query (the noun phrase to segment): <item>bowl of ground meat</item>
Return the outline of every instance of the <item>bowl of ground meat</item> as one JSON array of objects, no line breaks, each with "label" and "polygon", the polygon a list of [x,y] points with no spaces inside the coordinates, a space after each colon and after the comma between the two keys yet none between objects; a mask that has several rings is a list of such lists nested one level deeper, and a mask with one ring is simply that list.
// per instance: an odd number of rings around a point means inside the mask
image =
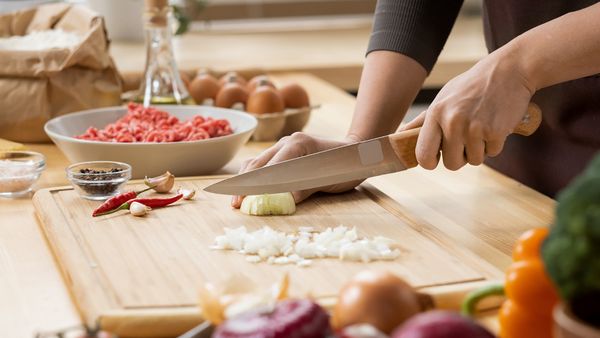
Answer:
[{"label": "bowl of ground meat", "polygon": [[47,122],[44,129],[46,133],[72,163],[88,161],[112,161],[128,163],[132,168],[132,177],[156,176],[168,170],[178,176],[196,176],[216,173],[228,163],[248,140],[256,128],[257,122],[253,116],[236,110],[202,106],[180,106],[162,105],[148,108],[134,102],[124,106],[88,110],[57,117]]}]

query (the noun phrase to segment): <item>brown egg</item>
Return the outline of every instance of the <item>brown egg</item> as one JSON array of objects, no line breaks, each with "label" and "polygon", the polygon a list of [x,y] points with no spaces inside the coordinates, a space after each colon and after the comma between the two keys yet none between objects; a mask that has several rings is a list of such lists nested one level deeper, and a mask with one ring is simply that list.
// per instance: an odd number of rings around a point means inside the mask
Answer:
[{"label": "brown egg", "polygon": [[215,106],[220,107],[226,108],[230,108],[234,106],[234,104],[239,103],[245,104],[248,99],[248,93],[245,87],[240,84],[236,82],[231,82],[226,84],[221,88],[216,96],[215,102]]},{"label": "brown egg", "polygon": [[278,113],[282,112],[285,108],[283,99],[279,93],[276,89],[265,85],[257,88],[248,98],[246,107],[246,111],[255,114],[259,114]]},{"label": "brown egg", "polygon": [[186,88],[187,89],[189,90],[190,84],[190,79],[189,75],[185,72],[183,71],[179,71],[180,77]]},{"label": "brown egg", "polygon": [[297,84],[293,83],[292,84],[288,84],[284,86],[280,89],[281,94],[284,100],[285,106],[288,108],[300,108],[309,106],[309,98],[307,93],[304,88]]},{"label": "brown egg", "polygon": [[221,88],[217,79],[213,76],[206,72],[199,72],[197,76],[192,80],[189,86],[189,91],[194,100],[197,104],[201,104],[207,99],[211,99],[215,100],[217,94]]},{"label": "brown egg", "polygon": [[370,324],[384,333],[389,334],[398,326],[414,315],[432,306],[432,301],[430,296],[416,293],[410,285],[392,273],[384,272],[365,271],[358,274],[347,284],[341,289],[333,314],[333,325],[337,330],[355,324]]},{"label": "brown egg", "polygon": [[243,86],[246,86],[247,84],[246,80],[240,75],[238,73],[234,72],[228,72],[219,79],[219,83],[221,87],[227,83],[234,82],[236,82]]},{"label": "brown egg", "polygon": [[273,88],[277,88],[275,86],[269,79],[266,75],[259,75],[254,77],[248,82],[247,87],[249,93],[252,93],[257,87],[265,85]]}]

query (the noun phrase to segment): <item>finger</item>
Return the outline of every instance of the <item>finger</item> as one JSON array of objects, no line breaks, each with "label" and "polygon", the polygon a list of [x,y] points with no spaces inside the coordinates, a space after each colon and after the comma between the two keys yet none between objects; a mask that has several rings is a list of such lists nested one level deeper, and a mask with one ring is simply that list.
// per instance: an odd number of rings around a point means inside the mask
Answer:
[{"label": "finger", "polygon": [[354,181],[341,183],[332,185],[325,187],[316,188],[302,191],[294,192],[292,193],[296,202],[299,203],[318,191],[321,191],[327,193],[338,193],[345,192],[351,190],[362,183],[364,180],[356,180]]},{"label": "finger", "polygon": [[415,118],[404,125],[400,127],[398,131],[410,130],[411,129],[417,128],[422,126],[425,120],[426,115],[426,111],[423,111],[416,117]]},{"label": "finger", "polygon": [[483,163],[485,156],[485,142],[481,139],[477,141],[473,140],[468,142],[465,148],[466,155],[466,159],[469,164],[477,166]]},{"label": "finger", "polygon": [[247,165],[243,168],[244,170],[240,170],[240,173],[246,172],[255,169],[265,166],[284,146],[285,148],[285,142],[279,142],[264,151],[247,163]]},{"label": "finger", "polygon": [[[244,161],[241,166],[239,172],[240,174],[263,166],[267,164],[270,159],[277,153],[284,143],[280,141],[263,152],[253,159]],[[231,206],[234,208],[240,208],[242,201],[245,196],[233,196],[231,202]]]},{"label": "finger", "polygon": [[320,190],[319,188],[316,188],[312,189],[293,192],[292,194],[296,203],[296,204],[301,202],[309,197],[313,194]]},{"label": "finger", "polygon": [[444,165],[447,169],[452,170],[457,170],[466,164],[465,156],[464,155],[465,151],[465,147],[463,142],[462,137],[457,137],[453,135],[444,134],[442,144],[442,157]]},{"label": "finger", "polygon": [[467,142],[465,146],[466,158],[468,163],[472,165],[479,165],[483,163],[485,156],[485,143],[483,140],[483,135],[481,127],[477,124],[472,124],[469,128],[469,132],[467,136]]},{"label": "finger", "polygon": [[485,147],[485,151],[486,155],[490,157],[494,157],[498,155],[502,152],[506,138],[500,138],[498,139],[490,140],[486,141]]},{"label": "finger", "polygon": [[437,166],[439,159],[440,148],[442,137],[442,131],[437,121],[429,114],[426,117],[418,137],[415,151],[417,160],[418,162],[423,168],[431,170]]},{"label": "finger", "polygon": [[[242,199],[243,201],[244,196],[233,195],[230,203],[232,208],[240,208],[241,204]],[[247,167],[251,160],[252,159],[247,159],[243,161],[242,162],[238,173],[242,173],[246,171],[246,167]]]},{"label": "finger", "polygon": [[310,153],[309,149],[312,145],[313,139],[303,134],[294,134],[286,144],[268,161],[266,165],[270,165],[291,159],[304,156]]}]

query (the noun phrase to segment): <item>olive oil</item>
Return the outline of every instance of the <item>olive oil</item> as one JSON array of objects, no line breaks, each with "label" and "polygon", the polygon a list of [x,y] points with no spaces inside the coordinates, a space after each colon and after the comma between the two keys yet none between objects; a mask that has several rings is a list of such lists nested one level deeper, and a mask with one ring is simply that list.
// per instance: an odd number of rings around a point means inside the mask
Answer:
[{"label": "olive oil", "polygon": [[133,100],[141,103],[145,106],[160,104],[195,104],[193,99],[189,94],[180,76],[174,57],[172,43],[172,35],[170,21],[172,16],[172,12],[171,8],[168,4],[168,0],[145,0],[144,20],[144,24],[146,43],[146,62],[144,76],[141,82],[138,94]]},{"label": "olive oil", "polygon": [[[196,104],[194,100],[189,95],[188,97],[178,101],[175,97],[171,96],[172,97],[165,97],[153,96],[155,97],[151,97],[150,104],[151,105],[180,105],[178,104],[187,105],[192,105]],[[143,97],[141,100],[138,96],[135,101],[140,103],[143,102]]]}]

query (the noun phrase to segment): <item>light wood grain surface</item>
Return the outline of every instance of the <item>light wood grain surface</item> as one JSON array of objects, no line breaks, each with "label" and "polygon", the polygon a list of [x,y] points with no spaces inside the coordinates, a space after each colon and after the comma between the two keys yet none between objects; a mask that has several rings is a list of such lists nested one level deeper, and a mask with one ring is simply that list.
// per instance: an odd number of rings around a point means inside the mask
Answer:
[{"label": "light wood grain surface", "polygon": [[[426,234],[436,244],[443,248],[460,247],[462,257],[479,257],[463,261],[480,271],[486,271],[496,275],[510,263],[510,248],[518,235],[528,228],[546,225],[551,222],[554,201],[484,166],[476,167],[466,167],[457,172],[450,172],[440,168],[432,172],[416,168],[406,172],[371,179],[367,182],[392,198],[396,209],[390,208],[399,217],[409,218],[417,231]],[[0,243],[3,254],[0,269],[0,300],[0,311],[11,316],[0,316],[0,337],[30,337],[33,331],[55,329],[78,320],[73,305],[68,301],[66,289],[61,281],[51,254],[38,230],[30,198],[14,200],[0,200]],[[325,137],[342,137],[349,124],[354,104],[353,97],[315,77],[303,74],[283,74],[275,77],[278,82],[295,80],[307,88],[313,102],[321,103],[322,107],[314,112],[306,129],[310,133]],[[47,157],[48,167],[38,183],[38,188],[68,184],[63,171],[68,163],[64,157],[53,145],[29,145],[30,149],[44,153]],[[240,152],[238,156],[220,172],[234,173],[242,160],[256,154],[270,143],[249,143]]]},{"label": "light wood grain surface", "polygon": [[[339,27],[319,29],[302,29],[282,31],[265,30],[267,31],[238,30],[193,32],[174,39],[175,56],[181,70],[195,70],[201,68],[208,68],[220,72],[235,70],[239,71],[288,72],[300,71],[311,73],[345,90],[357,90],[371,29],[370,24],[343,28]],[[481,18],[461,17],[457,22],[434,68],[425,83],[425,87],[440,87],[450,79],[466,70],[488,53],[484,42]],[[124,73],[138,73],[143,71],[145,55],[144,42],[113,41],[110,48],[119,70]]]},{"label": "light wood grain surface", "polygon": [[[179,335],[192,327],[188,325],[177,326],[182,320],[178,317],[182,309],[194,307],[197,302],[198,284],[203,283],[222,285],[238,274],[243,276],[244,283],[265,287],[272,284],[288,272],[291,282],[291,295],[321,297],[334,296],[351,277],[366,268],[367,264],[329,259],[315,260],[309,268],[290,265],[252,264],[236,252],[212,250],[214,239],[222,234],[225,227],[245,226],[252,231],[268,226],[279,231],[290,233],[303,226],[310,226],[321,231],[341,225],[356,229],[360,238],[382,236],[397,240],[400,257],[394,260],[370,262],[368,269],[390,271],[402,276],[414,287],[455,284],[500,277],[501,271],[479,271],[470,267],[457,244],[448,242],[446,247],[437,245],[424,233],[417,231],[419,224],[409,224],[410,219],[384,207],[395,203],[386,196],[378,196],[377,203],[361,190],[346,194],[318,196],[298,205],[295,215],[288,216],[257,217],[245,215],[229,206],[229,196],[211,194],[201,190],[218,179],[181,179],[177,184],[197,191],[195,201],[182,201],[173,206],[155,211],[143,218],[133,217],[124,212],[92,219],[91,213],[100,203],[82,200],[74,190],[61,188],[40,191],[33,199],[43,229],[65,275],[70,289],[87,322],[93,324],[99,321],[108,330],[120,336],[133,335],[132,331],[118,331],[126,324],[110,318],[113,311],[134,312],[140,309],[155,309],[164,311],[160,335],[156,326],[152,336],[168,336]],[[111,328],[105,325],[107,317],[115,322]],[[136,321],[145,320],[145,316],[134,317]],[[138,185],[129,188],[136,191],[142,188]]]}]

